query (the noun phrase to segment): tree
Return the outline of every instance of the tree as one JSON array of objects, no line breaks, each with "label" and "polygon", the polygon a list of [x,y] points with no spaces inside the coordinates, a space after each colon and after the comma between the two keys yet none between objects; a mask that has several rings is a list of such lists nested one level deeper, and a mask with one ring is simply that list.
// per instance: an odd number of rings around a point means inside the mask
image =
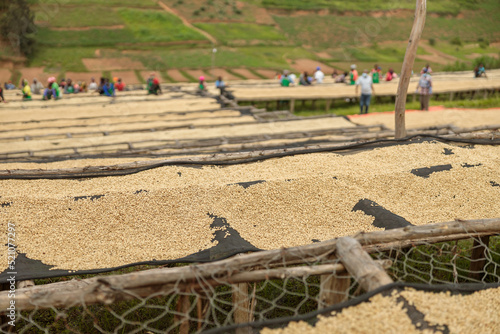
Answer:
[{"label": "tree", "polygon": [[0,0],[0,10],[6,7],[6,2],[10,3],[0,19],[0,30],[2,37],[10,43],[13,49],[17,51],[21,55],[29,56],[34,51],[36,27],[34,23],[34,14],[32,13],[26,0],[9,0],[11,1]]}]

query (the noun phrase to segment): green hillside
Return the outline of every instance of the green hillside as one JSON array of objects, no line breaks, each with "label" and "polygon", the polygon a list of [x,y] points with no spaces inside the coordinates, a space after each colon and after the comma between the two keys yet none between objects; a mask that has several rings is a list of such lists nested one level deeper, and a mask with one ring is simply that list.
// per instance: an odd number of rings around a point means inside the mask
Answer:
[{"label": "green hillside", "polygon": [[[165,71],[173,69],[195,69],[210,70],[213,66],[226,69],[239,68],[279,71],[288,66],[297,71],[301,69],[301,59],[308,59],[342,70],[352,63],[369,66],[379,62],[383,67],[400,67],[413,21],[414,1],[387,2],[380,0],[309,0],[163,0],[159,2],[151,0],[138,1],[132,0],[29,0],[37,28],[35,51],[23,62],[13,58],[14,52],[9,51],[9,43],[4,40],[0,60],[15,62],[15,67],[43,67],[45,72],[91,72],[96,70],[88,65],[89,61],[110,58],[117,60],[112,66],[103,61],[97,71],[127,70],[138,71],[155,70],[165,72],[164,77],[173,80]],[[500,2],[496,0],[435,0],[428,3],[428,15],[416,63],[416,67],[430,61],[436,70],[468,69],[472,66],[475,58],[482,56],[491,58],[494,66],[499,53],[500,31]],[[217,55],[211,54],[214,46],[218,49]],[[131,62],[138,65],[134,68],[126,67]],[[118,66],[122,58],[124,66]]]}]

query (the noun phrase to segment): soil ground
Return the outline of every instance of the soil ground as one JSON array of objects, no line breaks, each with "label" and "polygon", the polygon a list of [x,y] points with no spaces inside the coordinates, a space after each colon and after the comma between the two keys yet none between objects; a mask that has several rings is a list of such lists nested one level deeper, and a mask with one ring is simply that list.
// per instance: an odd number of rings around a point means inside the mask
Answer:
[{"label": "soil ground", "polygon": [[263,76],[269,79],[273,79],[275,77],[276,73],[276,71],[271,70],[259,69],[255,71],[257,72]]},{"label": "soil ground", "polygon": [[243,76],[248,79],[260,79],[259,77],[247,69],[241,68],[239,69],[232,69],[232,71]]},{"label": "soil ground", "polygon": [[[25,78],[29,81],[31,82],[35,78],[40,82],[45,85],[47,83],[47,79],[52,76],[56,76],[58,74],[53,74],[44,72],[44,67],[35,67],[33,68],[25,68],[20,70],[21,74],[21,78]],[[15,83],[16,85],[19,83]]]},{"label": "soil ground", "polygon": [[139,84],[141,83],[137,77],[134,71],[114,71],[111,73],[113,78],[118,77],[116,78],[121,78],[122,80],[125,84]]},{"label": "soil ground", "polygon": [[2,84],[2,85],[9,80],[10,80],[11,75],[11,71],[7,69],[1,68],[0,71],[0,84]]},{"label": "soil ground", "polygon": [[102,72],[98,71],[94,72],[66,72],[65,77],[70,79],[74,82],[82,81],[87,83],[87,86],[90,82],[92,77],[93,78],[94,78],[96,82],[99,82],[100,78],[101,76],[102,78]]},{"label": "soil ground", "polygon": [[216,78],[220,76],[224,79],[222,80],[236,80],[240,79],[240,78],[233,75],[223,69],[212,69],[214,70],[209,70],[208,73],[214,77],[216,77]]},{"label": "soil ground", "polygon": [[171,69],[173,70],[168,70],[167,73],[169,76],[177,82],[189,82],[189,81],[180,71],[176,69]]},{"label": "soil ground", "polygon": [[301,72],[307,71],[309,74],[314,73],[314,72],[318,66],[322,68],[320,69],[325,73],[329,73],[333,72],[333,68],[327,65],[317,61],[308,59],[298,59],[293,62],[293,63],[289,61],[291,67],[295,70]]},{"label": "soil ground", "polygon": [[193,77],[198,80],[198,79],[200,76],[204,76],[205,78],[205,80],[214,80],[215,78],[214,76],[203,70],[186,70],[187,73]]}]

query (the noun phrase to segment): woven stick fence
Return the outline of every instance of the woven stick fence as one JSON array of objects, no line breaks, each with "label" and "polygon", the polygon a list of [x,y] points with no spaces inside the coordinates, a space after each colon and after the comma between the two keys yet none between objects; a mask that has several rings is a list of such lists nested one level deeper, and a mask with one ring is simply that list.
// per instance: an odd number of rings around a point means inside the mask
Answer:
[{"label": "woven stick fence", "polygon": [[[17,289],[15,294],[16,318],[16,331],[30,333],[36,329],[44,332],[64,328],[73,332],[131,333],[198,332],[225,326],[297,315],[345,301],[364,292],[368,292],[396,281],[407,282],[423,282],[428,284],[473,282],[500,283],[500,219],[484,219],[415,226],[378,232],[364,233],[304,246],[242,254],[217,262],[160,268],[129,273],[69,280]],[[7,310],[13,299],[9,297],[9,291],[1,291],[0,296],[0,309]],[[1,328],[4,333],[13,329],[6,318]],[[237,332],[248,333],[249,329],[243,326]]]}]

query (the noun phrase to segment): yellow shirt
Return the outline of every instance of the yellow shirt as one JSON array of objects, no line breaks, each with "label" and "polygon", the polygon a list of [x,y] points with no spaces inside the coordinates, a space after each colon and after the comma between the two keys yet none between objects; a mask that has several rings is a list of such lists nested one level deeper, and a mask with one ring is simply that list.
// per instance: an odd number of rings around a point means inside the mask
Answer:
[{"label": "yellow shirt", "polygon": [[29,85],[25,85],[22,91],[23,91],[24,96],[27,97],[31,97],[32,93],[31,94],[31,89]]}]

